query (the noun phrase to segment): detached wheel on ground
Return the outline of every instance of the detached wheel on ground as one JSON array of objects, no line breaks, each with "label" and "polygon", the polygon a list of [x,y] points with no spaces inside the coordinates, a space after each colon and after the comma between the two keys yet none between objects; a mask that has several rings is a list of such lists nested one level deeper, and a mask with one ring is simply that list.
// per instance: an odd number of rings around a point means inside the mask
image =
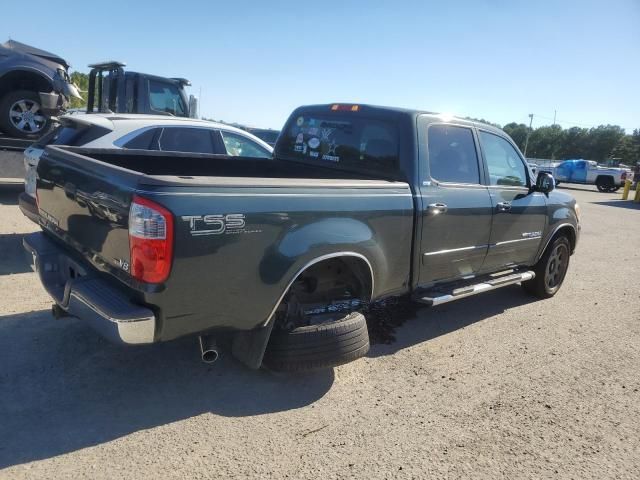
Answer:
[{"label": "detached wheel on ground", "polygon": [[558,292],[564,280],[569,265],[570,255],[570,244],[568,239],[565,235],[560,235],[553,240],[547,248],[539,261],[533,268],[536,275],[534,279],[521,283],[524,290],[537,297],[543,299],[552,297]]},{"label": "detached wheel on ground", "polygon": [[51,123],[51,119],[42,112],[38,93],[26,90],[10,92],[0,99],[0,129],[10,136],[18,138],[33,139],[37,139],[49,130]]},{"label": "detached wheel on ground", "polygon": [[369,349],[369,339],[365,317],[361,313],[353,312],[333,321],[313,325],[297,327],[289,331],[273,329],[263,361],[266,367],[273,370],[289,372],[301,372],[333,367],[355,360],[365,355]]}]

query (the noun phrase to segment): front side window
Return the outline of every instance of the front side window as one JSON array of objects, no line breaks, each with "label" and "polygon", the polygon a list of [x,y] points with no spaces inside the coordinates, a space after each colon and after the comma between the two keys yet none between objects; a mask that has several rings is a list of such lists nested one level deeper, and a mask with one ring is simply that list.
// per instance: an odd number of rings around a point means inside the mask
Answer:
[{"label": "front side window", "polygon": [[527,186],[527,181],[526,170],[523,162],[513,146],[506,140],[497,135],[482,131],[479,134],[481,145],[483,150],[489,173],[490,185],[515,186]]},{"label": "front side window", "polygon": [[211,130],[203,128],[170,127],[172,128],[164,128],[161,133],[158,142],[161,151],[168,151],[212,154],[217,153],[214,148],[212,134]]},{"label": "front side window", "polygon": [[451,183],[476,184],[480,183],[478,160],[472,131],[470,128],[448,125],[431,125],[428,130],[428,146],[430,173],[431,178],[437,181]]},{"label": "front side window", "polygon": [[182,96],[180,90],[177,85],[169,83],[152,80],[149,80],[149,97],[150,105],[153,110],[172,114],[173,115],[182,117],[186,116],[186,107]]},{"label": "front side window", "polygon": [[228,155],[233,156],[255,157],[260,158],[271,158],[271,153],[253,141],[241,135],[229,132],[223,130],[222,133],[224,144]]}]

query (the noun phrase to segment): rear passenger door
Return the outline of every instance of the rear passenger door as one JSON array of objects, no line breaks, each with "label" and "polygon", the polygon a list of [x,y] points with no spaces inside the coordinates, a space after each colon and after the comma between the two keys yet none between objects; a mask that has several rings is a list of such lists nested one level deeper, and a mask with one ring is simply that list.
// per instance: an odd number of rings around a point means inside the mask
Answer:
[{"label": "rear passenger door", "polygon": [[473,276],[481,269],[488,249],[492,217],[492,203],[484,179],[484,172],[481,166],[479,150],[474,129],[463,125],[429,123],[425,117],[419,117],[418,125],[420,148],[420,179],[419,203],[421,238],[419,242],[420,250],[419,285],[424,287],[439,282]]},{"label": "rear passenger door", "polygon": [[483,271],[492,271],[517,265],[529,265],[534,263],[547,221],[546,195],[530,189],[532,181],[524,159],[510,141],[500,135],[479,129],[478,134],[486,168],[485,172],[493,208],[493,217],[489,250],[483,267]]}]

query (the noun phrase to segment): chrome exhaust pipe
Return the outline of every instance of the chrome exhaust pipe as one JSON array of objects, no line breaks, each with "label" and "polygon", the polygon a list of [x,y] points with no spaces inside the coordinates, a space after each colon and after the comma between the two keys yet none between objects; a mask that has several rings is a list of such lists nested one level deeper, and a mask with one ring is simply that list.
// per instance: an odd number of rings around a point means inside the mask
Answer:
[{"label": "chrome exhaust pipe", "polygon": [[214,337],[209,335],[203,335],[199,337],[199,341],[202,361],[205,363],[210,364],[214,363],[219,357],[219,353],[216,342]]}]

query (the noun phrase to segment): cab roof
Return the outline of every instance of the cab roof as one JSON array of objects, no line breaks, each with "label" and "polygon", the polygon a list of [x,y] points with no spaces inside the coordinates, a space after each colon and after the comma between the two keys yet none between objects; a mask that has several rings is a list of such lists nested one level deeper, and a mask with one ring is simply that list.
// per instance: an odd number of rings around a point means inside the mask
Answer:
[{"label": "cab roof", "polygon": [[487,123],[463,118],[447,114],[418,109],[414,109],[366,104],[350,102],[337,102],[326,104],[317,104],[298,107],[294,113],[298,111],[306,111],[323,112],[332,111],[332,107],[337,105],[347,107],[357,106],[359,110],[348,112],[358,114],[373,114],[377,116],[383,116],[386,114],[392,114],[402,116],[418,117],[424,115],[431,117],[434,121],[445,122],[481,127],[486,130],[503,133],[501,129]]}]

